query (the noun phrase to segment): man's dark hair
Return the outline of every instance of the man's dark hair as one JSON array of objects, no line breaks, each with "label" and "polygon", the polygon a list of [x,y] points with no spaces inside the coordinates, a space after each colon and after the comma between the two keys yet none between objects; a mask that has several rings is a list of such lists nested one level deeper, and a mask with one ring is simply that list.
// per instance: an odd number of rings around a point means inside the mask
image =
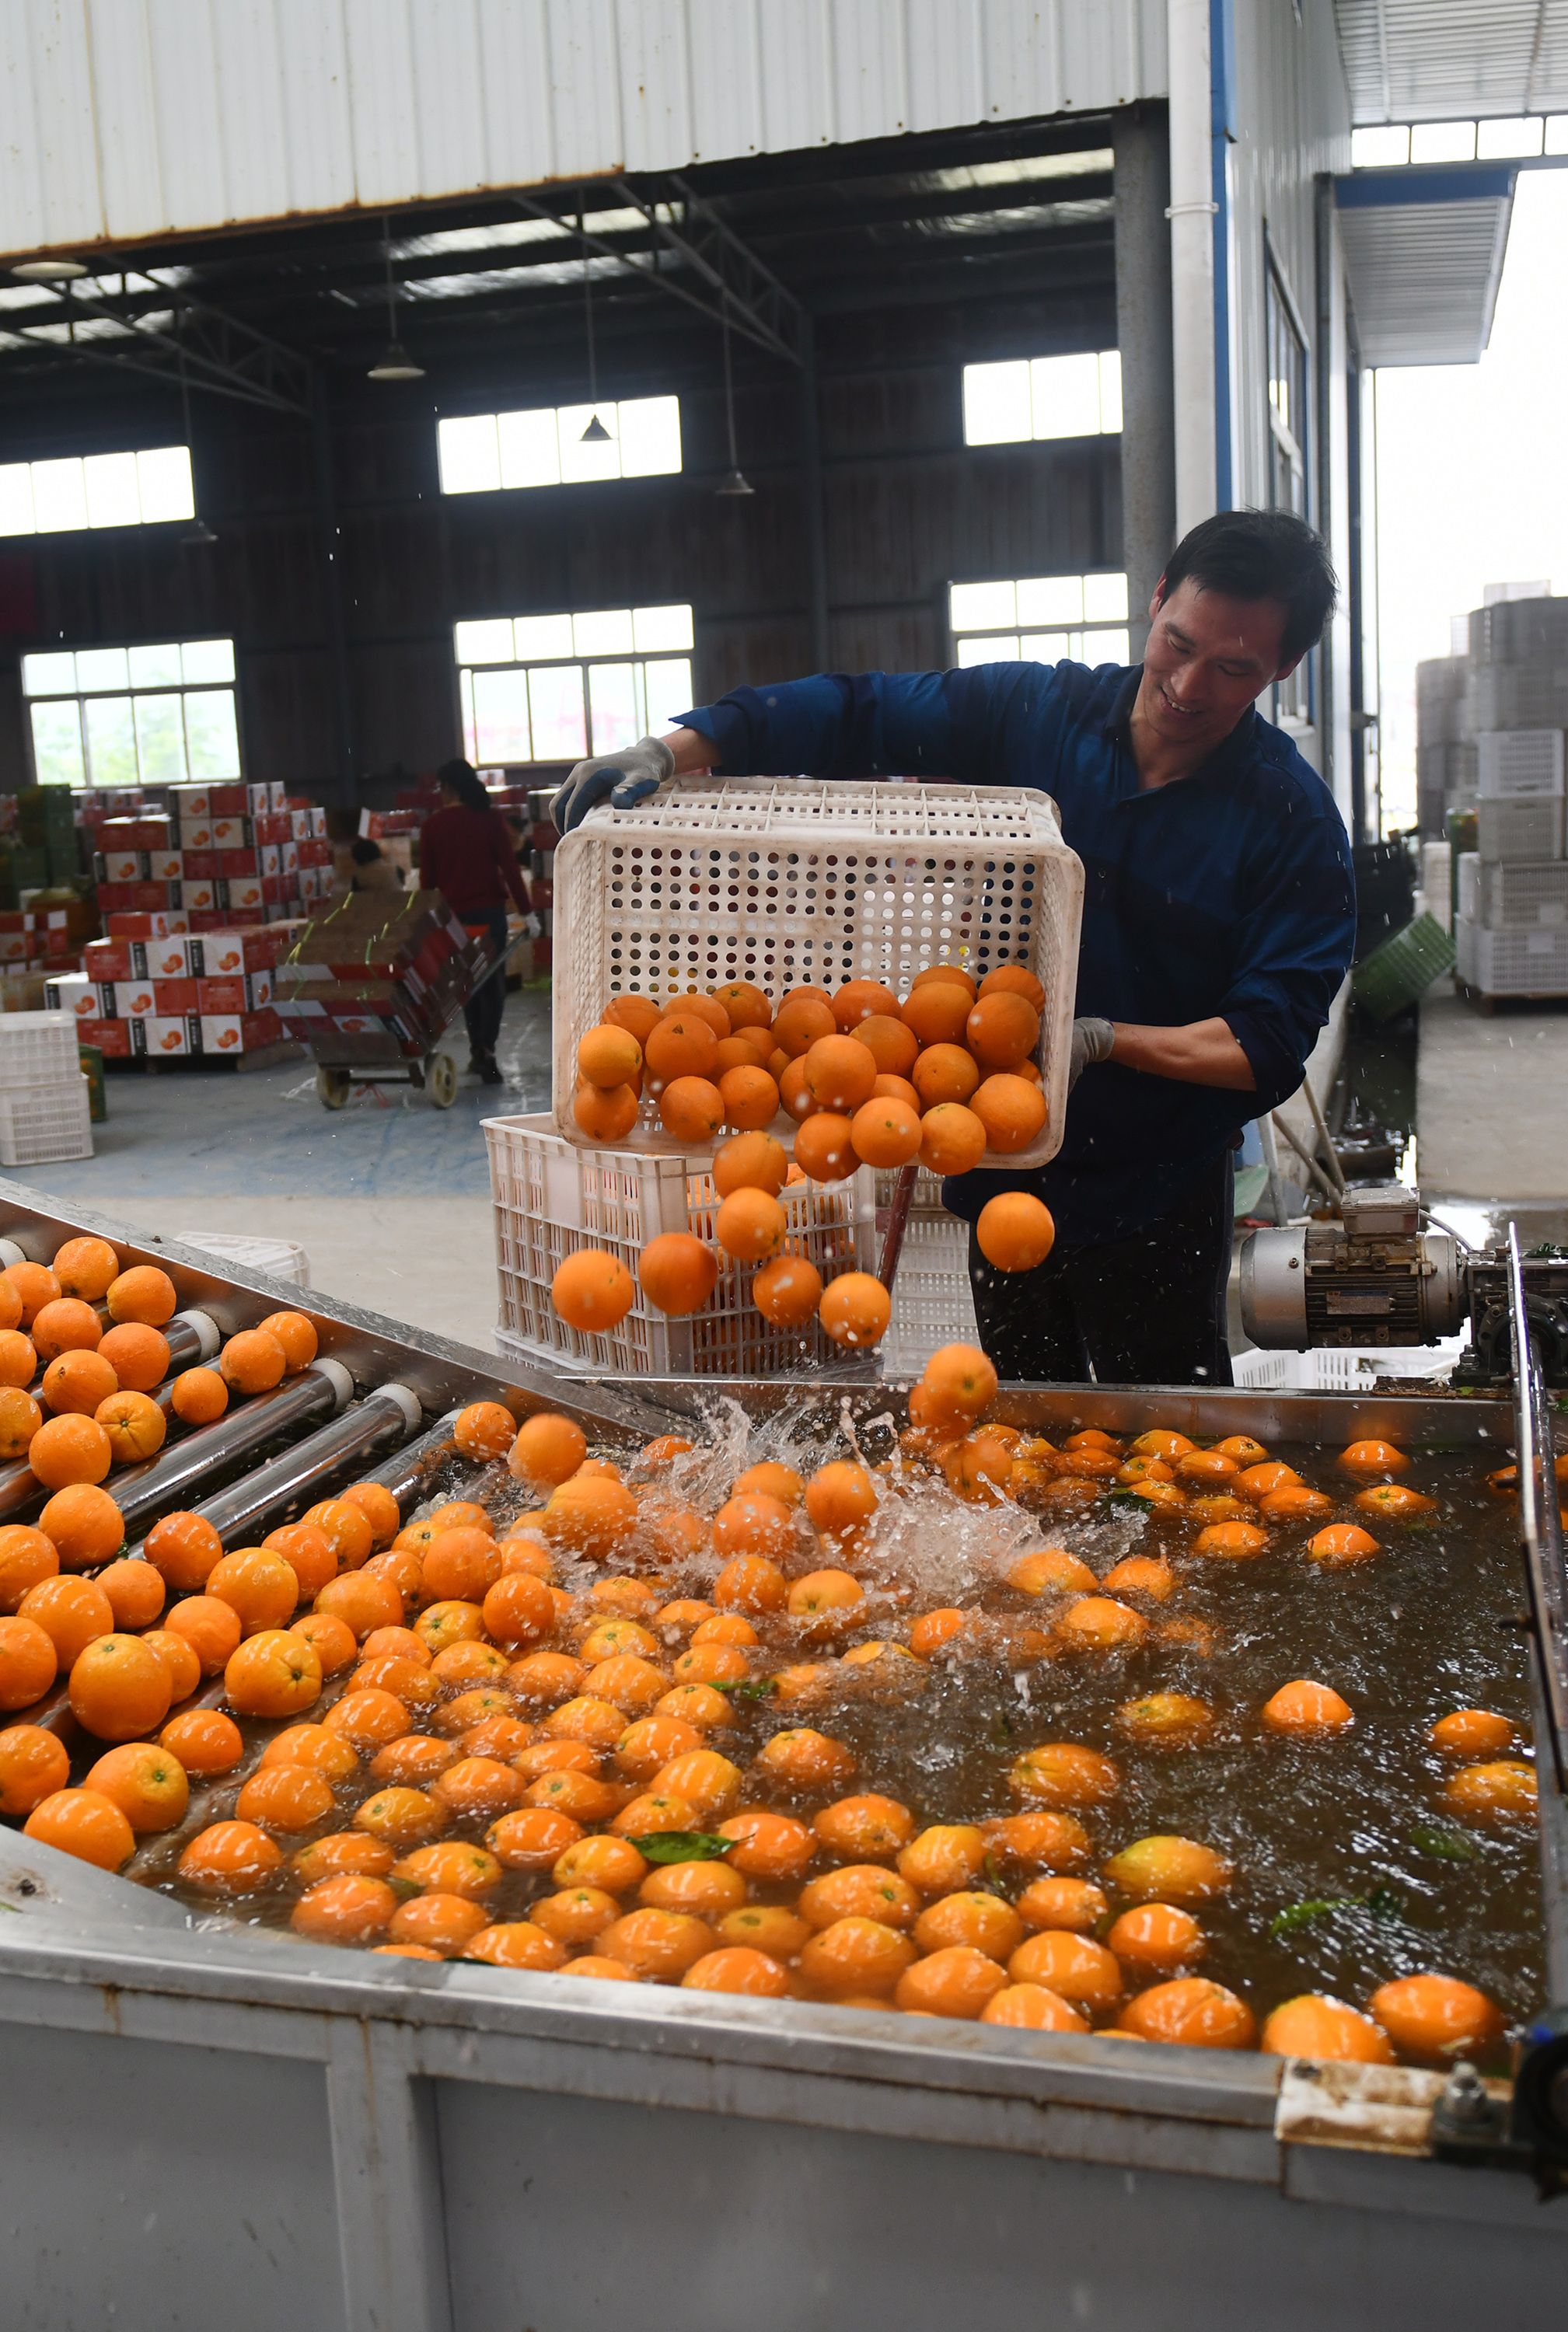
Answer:
[{"label": "man's dark hair", "polygon": [[363,836],[355,840],[351,847],[350,855],[357,865],[368,865],[381,859],[384,855],[378,844],[371,838]]},{"label": "man's dark hair", "polygon": [[438,787],[455,795],[462,806],[472,810],[484,810],[490,808],[489,797],[473,765],[462,759],[454,759],[442,765],[436,773]]},{"label": "man's dark hair", "polygon": [[1289,665],[1318,642],[1337,601],[1338,583],[1324,540],[1315,530],[1291,513],[1278,511],[1243,510],[1221,511],[1189,531],[1165,564],[1162,605],[1184,581],[1241,601],[1273,600],[1286,607],[1286,619],[1280,643],[1280,663]]}]

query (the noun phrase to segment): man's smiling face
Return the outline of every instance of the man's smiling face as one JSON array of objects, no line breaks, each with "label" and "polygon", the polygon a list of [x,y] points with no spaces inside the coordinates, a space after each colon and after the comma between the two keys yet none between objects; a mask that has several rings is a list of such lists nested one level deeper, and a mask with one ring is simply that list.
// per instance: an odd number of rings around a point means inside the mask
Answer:
[{"label": "man's smiling face", "polygon": [[1279,601],[1235,599],[1203,588],[1188,577],[1164,599],[1162,578],[1150,608],[1152,626],[1133,719],[1143,721],[1164,743],[1188,747],[1202,760],[1229,734],[1262,690],[1295,669],[1296,659],[1284,664],[1279,650],[1288,612]]}]

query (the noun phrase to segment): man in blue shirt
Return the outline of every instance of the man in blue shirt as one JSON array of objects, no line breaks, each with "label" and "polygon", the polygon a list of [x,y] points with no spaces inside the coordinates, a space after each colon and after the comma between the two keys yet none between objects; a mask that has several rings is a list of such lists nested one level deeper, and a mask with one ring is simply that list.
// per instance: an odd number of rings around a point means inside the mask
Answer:
[{"label": "man in blue shirt", "polygon": [[1065,839],[1085,864],[1085,894],[1074,1032],[1074,1094],[1058,1156],[1032,1173],[978,1171],[946,1183],[943,1202],[971,1222],[996,1190],[1024,1187],[1043,1197],[1057,1226],[1054,1251],[1035,1271],[1006,1275],[988,1268],[970,1233],[970,1267],[982,1342],[1004,1378],[1136,1383],[1229,1383],[1225,1299],[1231,1249],[1232,1152],[1245,1123],[1292,1096],[1353,955],[1354,898],[1349,841],[1331,794],[1285,734],[1258,717],[1254,702],[1317,642],[1335,601],[1335,583],[1321,539],[1287,512],[1232,511],[1204,521],[1178,545],[1155,591],[1143,667],[997,664],[939,674],[827,675],[731,693],[659,740],[577,767],[557,800],[557,824],[568,828],[605,795],[625,807],[674,772],[793,773],[857,779],[898,774],[1039,788],[1057,801]]}]

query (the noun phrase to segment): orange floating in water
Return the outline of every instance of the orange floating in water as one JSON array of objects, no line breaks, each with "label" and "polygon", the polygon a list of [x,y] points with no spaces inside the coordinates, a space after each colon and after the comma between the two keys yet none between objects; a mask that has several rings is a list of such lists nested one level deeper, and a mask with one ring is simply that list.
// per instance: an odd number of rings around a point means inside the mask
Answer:
[{"label": "orange floating in water", "polygon": [[1428,1737],[1430,1745],[1444,1754],[1480,1758],[1494,1756],[1512,1744],[1516,1729],[1510,1720],[1496,1713],[1478,1709],[1464,1709],[1442,1717],[1430,1729]]},{"label": "orange floating in water", "polygon": [[1343,1469],[1363,1476],[1397,1474],[1408,1469],[1410,1461],[1407,1456],[1391,1444],[1382,1439],[1371,1438],[1353,1442],[1342,1452],[1337,1461]]},{"label": "orange floating in water", "polygon": [[1162,1901],[1180,1905],[1204,1900],[1228,1890],[1231,1876],[1231,1866],[1210,1848],[1175,1834],[1143,1837],[1114,1856],[1104,1866],[1104,1876],[1117,1893],[1133,1901]]},{"label": "orange floating in water", "polygon": [[1212,1524],[1201,1531],[1194,1544],[1194,1551],[1200,1554],[1235,1560],[1248,1559],[1262,1552],[1268,1544],[1267,1532],[1255,1524],[1235,1520]]},{"label": "orange floating in water", "polygon": [[1354,1723],[1354,1712],[1336,1691],[1312,1680],[1299,1679],[1286,1685],[1273,1695],[1261,1710],[1262,1721],[1270,1730],[1300,1738],[1319,1737],[1344,1730]]},{"label": "orange floating in water", "polygon": [[1142,2039],[1180,2045],[1223,2049],[1251,2048],[1256,2037],[1256,2023],[1247,2004],[1228,1989],[1205,1978],[1185,1977],[1152,1987],[1130,2002],[1118,2019],[1119,2029]]},{"label": "orange floating in water", "polygon": [[1351,1523],[1327,1525],[1306,1543],[1305,1551],[1311,1559],[1323,1565],[1338,1566],[1365,1559],[1380,1552],[1379,1544],[1363,1529]]},{"label": "orange floating in water", "polygon": [[1189,1744],[1207,1736],[1213,1730],[1214,1714],[1210,1706],[1197,1698],[1172,1693],[1159,1693],[1123,1704],[1115,1714],[1120,1729],[1137,1739],[1160,1743]]},{"label": "orange floating in water", "polygon": [[1315,2060],[1393,2064],[1394,2053],[1384,2032],[1368,2017],[1342,2002],[1324,1994],[1301,1994],[1281,2004],[1266,2021],[1259,2044],[1262,2052]]},{"label": "orange floating in water", "polygon": [[1401,1484],[1384,1483],[1367,1487],[1356,1495],[1353,1503],[1359,1510],[1396,1521],[1413,1520],[1437,1510],[1437,1500]]},{"label": "orange floating in water", "polygon": [[1522,1762],[1504,1761],[1469,1765],[1452,1776],[1445,1785],[1444,1798],[1449,1807],[1469,1820],[1533,1822],[1538,1804],[1538,1784],[1535,1768]]},{"label": "orange floating in water", "polygon": [[1502,2013],[1484,1993],[1466,1983],[1439,1974],[1424,1973],[1390,1982],[1373,1993],[1368,2010],[1400,2050],[1420,2059],[1451,2060],[1494,2044],[1502,2038],[1505,2028]]}]

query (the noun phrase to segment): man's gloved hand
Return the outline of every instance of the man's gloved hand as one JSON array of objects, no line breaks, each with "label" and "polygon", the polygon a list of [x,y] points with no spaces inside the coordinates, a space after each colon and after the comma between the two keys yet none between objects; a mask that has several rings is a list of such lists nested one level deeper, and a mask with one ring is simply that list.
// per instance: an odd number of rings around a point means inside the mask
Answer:
[{"label": "man's gloved hand", "polygon": [[1114,1042],[1114,1031],[1112,1024],[1104,1018],[1077,1018],[1073,1022],[1068,1084],[1069,1094],[1085,1067],[1110,1058]]},{"label": "man's gloved hand", "polygon": [[608,797],[614,808],[626,808],[655,790],[658,784],[674,775],[674,756],[666,743],[649,736],[620,752],[588,759],[576,765],[554,798],[551,817],[559,831],[567,833],[578,825],[590,808]]},{"label": "man's gloved hand", "polygon": [[545,935],[545,927],[543,914],[539,910],[532,910],[525,920],[525,928],[530,937],[534,940],[541,940]]}]

